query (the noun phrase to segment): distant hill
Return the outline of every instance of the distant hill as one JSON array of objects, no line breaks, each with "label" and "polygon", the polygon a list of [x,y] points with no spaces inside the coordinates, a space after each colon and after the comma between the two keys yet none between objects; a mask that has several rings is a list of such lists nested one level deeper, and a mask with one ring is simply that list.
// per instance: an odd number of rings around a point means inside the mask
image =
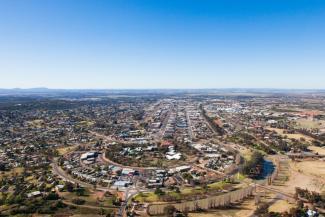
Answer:
[{"label": "distant hill", "polygon": [[134,94],[149,93],[154,94],[165,93],[169,94],[174,93],[190,93],[188,94],[195,93],[271,93],[269,94],[276,93],[325,93],[325,89],[283,89],[261,88],[227,88],[217,89],[219,88],[211,89],[213,88],[205,89],[52,89],[44,87],[38,87],[34,88],[14,88],[10,89],[0,88],[0,95],[14,95],[43,94],[47,94],[78,93],[90,93],[95,94],[93,93],[120,94],[128,94],[126,93]]}]

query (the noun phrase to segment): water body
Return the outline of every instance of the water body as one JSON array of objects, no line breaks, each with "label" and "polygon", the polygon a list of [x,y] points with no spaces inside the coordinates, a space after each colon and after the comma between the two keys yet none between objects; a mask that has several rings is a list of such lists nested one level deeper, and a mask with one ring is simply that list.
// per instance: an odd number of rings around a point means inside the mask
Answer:
[{"label": "water body", "polygon": [[264,179],[271,175],[275,169],[275,167],[272,161],[270,160],[264,159],[263,165],[263,169],[262,173],[259,178],[260,179]]}]

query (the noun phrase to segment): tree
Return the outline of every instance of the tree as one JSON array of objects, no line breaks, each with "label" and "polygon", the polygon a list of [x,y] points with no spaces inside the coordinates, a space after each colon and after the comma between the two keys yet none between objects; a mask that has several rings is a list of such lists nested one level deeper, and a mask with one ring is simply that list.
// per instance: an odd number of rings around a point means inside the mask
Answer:
[{"label": "tree", "polygon": [[169,217],[172,217],[174,213],[176,210],[176,208],[172,205],[167,205],[164,209],[164,214]]},{"label": "tree", "polygon": [[83,205],[85,202],[86,201],[80,198],[76,198],[72,200],[73,203],[79,205]]},{"label": "tree", "polygon": [[112,200],[113,205],[118,206],[122,205],[121,204],[121,202],[119,198],[115,195],[113,195]]},{"label": "tree", "polygon": [[53,205],[57,208],[64,208],[67,206],[60,200],[58,201]]},{"label": "tree", "polygon": [[50,193],[44,198],[47,200],[58,200],[59,199],[59,195],[56,193]]},{"label": "tree", "polygon": [[84,196],[85,194],[85,189],[81,187],[77,188],[76,187],[76,191],[75,189],[77,195],[80,196]]},{"label": "tree", "polygon": [[189,182],[192,180],[193,180],[193,176],[189,173],[184,173],[183,172],[182,177]]},{"label": "tree", "polygon": [[[243,166],[242,171],[242,172],[247,175],[255,175],[257,174],[252,174],[252,171],[256,170],[259,167],[261,167],[264,161],[263,156],[260,152],[255,151],[252,155],[251,159],[248,162],[247,160]],[[261,172],[260,170],[259,172]]]},{"label": "tree", "polygon": [[156,188],[155,192],[153,192],[157,195],[161,196],[165,194],[166,193],[159,188]]},{"label": "tree", "polygon": [[269,213],[268,212],[269,205],[265,203],[259,205],[258,206],[255,211],[254,214],[260,216],[263,214]]},{"label": "tree", "polygon": [[74,188],[74,185],[72,183],[68,182],[67,182],[65,186],[68,192],[73,192]]},{"label": "tree", "polygon": [[10,194],[6,199],[6,204],[7,204],[11,205],[15,203],[15,196],[12,194]]},{"label": "tree", "polygon": [[0,163],[0,171],[5,171],[6,169],[6,167],[4,163]]}]

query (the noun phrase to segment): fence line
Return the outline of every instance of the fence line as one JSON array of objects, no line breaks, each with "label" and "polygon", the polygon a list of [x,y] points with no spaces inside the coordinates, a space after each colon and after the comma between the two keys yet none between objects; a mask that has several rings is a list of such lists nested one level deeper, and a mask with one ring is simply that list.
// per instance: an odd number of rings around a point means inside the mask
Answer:
[{"label": "fence line", "polygon": [[170,205],[174,206],[177,210],[178,210],[182,212],[187,211],[194,211],[200,209],[206,210],[212,208],[223,207],[242,200],[243,199],[251,195],[252,195],[253,191],[255,187],[253,186],[248,186],[248,187],[227,193],[222,195],[209,197],[209,198],[202,199],[177,203],[168,203],[154,204],[150,204],[148,207],[148,211],[149,215],[159,215],[164,214],[164,208]]},{"label": "fence line", "polygon": [[[185,211],[189,212],[201,209],[206,210],[213,208],[223,207],[242,200],[252,195],[256,187],[250,184],[250,186],[221,195],[216,196],[212,196],[207,198],[197,200],[181,202],[177,203],[173,202],[174,203],[168,203],[150,204],[147,209],[148,215],[160,215],[164,214],[166,206],[172,206],[179,211],[183,212]],[[273,181],[277,178],[279,171],[280,164],[278,158],[273,160],[275,168],[272,174],[269,178],[265,180],[261,180],[258,184],[263,185],[271,185]]]}]

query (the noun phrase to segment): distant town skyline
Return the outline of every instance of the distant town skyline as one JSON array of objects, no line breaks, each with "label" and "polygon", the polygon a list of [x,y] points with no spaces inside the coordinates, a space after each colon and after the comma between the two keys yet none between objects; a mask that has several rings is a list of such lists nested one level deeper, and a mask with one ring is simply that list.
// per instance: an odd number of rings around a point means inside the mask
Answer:
[{"label": "distant town skyline", "polygon": [[325,2],[318,0],[282,1],[278,0],[262,1],[253,0],[243,1],[156,0],[96,1],[79,0],[63,1],[38,0],[18,1],[0,1],[0,88],[29,88],[42,87],[58,89],[183,89],[250,88],[319,89],[325,89]]}]

